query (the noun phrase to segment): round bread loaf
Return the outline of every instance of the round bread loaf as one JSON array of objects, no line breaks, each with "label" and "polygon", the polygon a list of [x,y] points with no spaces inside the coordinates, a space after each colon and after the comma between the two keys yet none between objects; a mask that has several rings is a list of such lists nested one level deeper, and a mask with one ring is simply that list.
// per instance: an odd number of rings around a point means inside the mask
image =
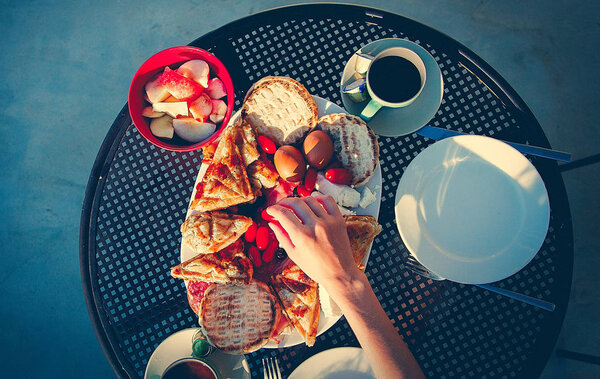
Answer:
[{"label": "round bread loaf", "polygon": [[245,97],[241,113],[244,120],[254,127],[258,134],[263,135],[271,139],[278,145],[293,144],[300,140],[315,127],[318,119],[318,109],[314,100],[306,88],[296,81],[287,77],[270,76],[261,79],[252,86]]},{"label": "round bread loaf", "polygon": [[327,132],[332,139],[335,153],[342,166],[352,172],[353,178],[351,183],[357,187],[365,184],[373,174],[379,159],[379,148],[376,135],[370,130],[364,120],[357,116],[340,113],[335,113],[324,116],[318,121],[318,125],[323,131]]},{"label": "round bread loaf", "polygon": [[253,280],[248,285],[224,284],[215,284],[206,291],[200,305],[199,322],[203,332],[209,342],[221,350],[231,353],[248,353],[258,350],[267,343],[279,319],[281,312],[277,301],[266,284]]}]

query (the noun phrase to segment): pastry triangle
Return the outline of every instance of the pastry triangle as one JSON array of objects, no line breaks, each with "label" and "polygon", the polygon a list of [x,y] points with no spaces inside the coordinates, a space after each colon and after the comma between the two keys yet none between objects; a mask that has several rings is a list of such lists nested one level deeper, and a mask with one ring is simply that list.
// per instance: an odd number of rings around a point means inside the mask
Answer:
[{"label": "pastry triangle", "polygon": [[350,215],[348,216],[344,216],[347,232],[349,238],[354,260],[356,264],[360,267],[364,258],[367,253],[368,249],[376,236],[381,232],[382,228],[374,217],[363,215]]},{"label": "pastry triangle", "polygon": [[320,310],[320,305],[318,297],[318,284],[311,279],[296,265],[292,264],[284,269],[282,273],[274,276],[271,281],[271,286],[279,299],[287,319],[304,339],[307,346],[313,346],[315,342],[319,320]]},{"label": "pastry triangle", "polygon": [[235,241],[252,225],[253,221],[249,217],[231,214],[220,211],[207,212],[192,214],[181,226],[182,238],[182,242],[191,248],[196,253],[194,255],[215,253],[225,248]]},{"label": "pastry triangle", "polygon": [[235,143],[233,129],[228,128],[222,137],[217,147],[212,160],[202,180],[197,186],[197,190],[191,205],[192,210],[207,211],[221,209],[235,205],[250,202],[255,199],[241,154],[238,147]]},{"label": "pastry triangle", "polygon": [[171,275],[176,278],[195,281],[200,281],[212,283],[240,283],[247,284],[251,280],[253,273],[253,267],[251,262],[246,256],[243,251],[244,243],[239,239],[224,249],[212,254],[203,254],[171,268]]}]

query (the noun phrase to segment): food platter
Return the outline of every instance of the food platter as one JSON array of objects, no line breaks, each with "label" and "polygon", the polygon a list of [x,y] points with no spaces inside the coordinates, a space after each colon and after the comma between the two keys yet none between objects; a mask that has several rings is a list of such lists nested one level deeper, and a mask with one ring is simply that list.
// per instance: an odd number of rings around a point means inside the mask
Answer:
[{"label": "food platter", "polygon": [[[381,200],[382,178],[380,165],[377,164],[373,175],[365,185],[356,189],[360,192],[367,188],[374,193],[376,197],[375,201],[364,208],[358,207],[349,209],[359,215],[369,215],[376,218],[378,217]],[[317,96],[313,96],[318,108],[319,117],[330,114],[337,113],[348,113],[344,109],[325,99]],[[287,347],[296,345],[304,342],[304,339],[294,330],[290,334],[281,336],[279,344],[272,341],[268,342],[264,347],[269,348]],[[337,322],[341,316],[328,317],[321,311],[317,333],[318,336],[327,330]],[[203,177],[209,165],[201,164],[190,198],[190,205],[196,194],[196,187]],[[190,247],[182,243],[180,257],[182,263],[196,256]],[[229,125],[233,125],[241,116],[241,111],[237,111],[229,121]],[[366,266],[368,261],[371,249],[369,247],[368,252],[363,260],[362,264]],[[186,218],[196,212],[188,206]]]}]

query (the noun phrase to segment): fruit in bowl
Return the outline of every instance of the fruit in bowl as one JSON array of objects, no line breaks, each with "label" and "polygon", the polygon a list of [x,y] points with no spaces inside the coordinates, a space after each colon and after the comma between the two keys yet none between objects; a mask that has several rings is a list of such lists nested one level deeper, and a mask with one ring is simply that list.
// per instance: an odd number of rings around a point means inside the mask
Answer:
[{"label": "fruit in bowl", "polygon": [[195,47],[185,46],[163,50],[150,58],[137,70],[130,87],[128,101],[129,111],[134,124],[140,133],[150,142],[162,148],[173,151],[190,151],[199,149],[215,140],[230,119],[234,105],[234,92],[232,80],[227,70],[221,61],[209,52]]}]

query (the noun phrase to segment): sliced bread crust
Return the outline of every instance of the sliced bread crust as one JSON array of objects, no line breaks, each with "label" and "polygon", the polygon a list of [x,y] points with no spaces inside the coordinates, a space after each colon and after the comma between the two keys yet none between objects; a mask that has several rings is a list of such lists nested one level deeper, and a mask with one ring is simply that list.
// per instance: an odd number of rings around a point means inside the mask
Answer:
[{"label": "sliced bread crust", "polygon": [[247,94],[242,107],[242,116],[244,120],[254,127],[258,134],[263,135],[271,139],[278,145],[291,144],[295,143],[304,137],[307,133],[315,128],[318,118],[318,109],[314,100],[306,88],[295,80],[287,77],[279,77],[269,76],[261,79],[251,87]]},{"label": "sliced bread crust", "polygon": [[379,160],[379,146],[376,136],[362,119],[356,116],[340,113],[335,113],[324,116],[319,120],[318,125],[321,129],[329,134],[334,144],[334,150],[338,159],[344,167],[352,172],[353,178],[351,183],[357,187],[366,184],[374,172]]}]

